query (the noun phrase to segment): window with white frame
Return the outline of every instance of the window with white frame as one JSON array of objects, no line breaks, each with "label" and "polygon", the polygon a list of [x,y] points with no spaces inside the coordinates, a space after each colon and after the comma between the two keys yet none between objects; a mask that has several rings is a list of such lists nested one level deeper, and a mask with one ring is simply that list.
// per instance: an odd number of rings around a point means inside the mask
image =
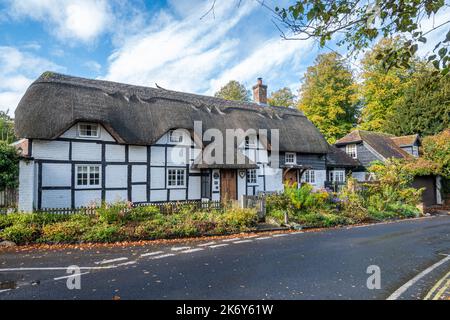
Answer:
[{"label": "window with white frame", "polygon": [[247,170],[247,184],[257,184],[257,173],[256,169],[251,169]]},{"label": "window with white frame", "polygon": [[99,136],[99,128],[98,124],[86,123],[79,123],[78,126],[78,135],[79,137],[90,138],[98,138]]},{"label": "window with white frame", "polygon": [[294,153],[286,153],[285,156],[285,164],[295,164],[296,162],[296,154]]},{"label": "window with white frame", "polygon": [[76,170],[76,185],[79,187],[87,187],[100,186],[100,166],[98,165],[77,165]]},{"label": "window with white frame", "polygon": [[315,184],[315,171],[313,170],[307,170],[303,173],[301,181],[304,182],[311,184]]},{"label": "window with white frame", "polygon": [[329,181],[334,182],[345,182],[345,170],[333,170],[329,172]]},{"label": "window with white frame", "polygon": [[183,133],[179,131],[174,130],[170,130],[172,131],[169,131],[169,141],[172,143],[179,143],[183,142]]},{"label": "window with white frame", "polygon": [[167,172],[167,184],[169,188],[176,188],[185,187],[185,174],[186,170],[184,169],[168,169]]},{"label": "window with white frame", "polygon": [[356,144],[348,144],[350,145],[346,145],[346,153],[351,157],[354,159],[358,158],[357,157],[357,148]]}]

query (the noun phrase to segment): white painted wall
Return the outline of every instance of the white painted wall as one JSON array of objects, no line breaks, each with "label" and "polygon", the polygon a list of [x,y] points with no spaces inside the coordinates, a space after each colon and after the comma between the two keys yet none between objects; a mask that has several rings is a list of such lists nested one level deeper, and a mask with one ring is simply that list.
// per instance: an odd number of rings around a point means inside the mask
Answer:
[{"label": "white painted wall", "polygon": [[57,186],[61,187],[65,186],[70,187],[71,185],[71,164],[49,163],[42,163],[42,187],[53,186]]},{"label": "white painted wall", "polygon": [[70,143],[65,141],[52,141],[36,140],[32,140],[32,157],[36,159],[57,160],[69,160],[69,149]]},{"label": "white painted wall", "polygon": [[150,195],[150,201],[153,202],[157,202],[166,201],[167,199],[167,190],[151,190]]},{"label": "white painted wall", "polygon": [[147,162],[147,147],[143,146],[134,146],[130,145],[129,148],[129,161],[132,162]]},{"label": "white painted wall", "polygon": [[201,178],[197,176],[192,176],[190,177],[189,178],[188,195],[188,199],[191,200],[200,199],[201,197]]},{"label": "white painted wall", "polygon": [[365,181],[366,179],[366,172],[352,172],[352,177],[356,179],[358,181]]},{"label": "white painted wall", "polygon": [[127,190],[107,190],[105,193],[105,200],[107,203],[122,202],[127,200],[128,195]]},{"label": "white painted wall", "polygon": [[42,193],[42,202],[41,204],[42,208],[70,208],[71,206],[71,190],[43,190]]},{"label": "white painted wall", "polygon": [[132,182],[146,182],[147,180],[147,165],[132,165]]},{"label": "white painted wall", "polygon": [[80,138],[78,135],[78,124],[76,124],[70,128],[60,136],[63,138],[78,139],[100,140],[105,141],[115,141],[115,140],[107,131],[102,125],[99,125],[99,127],[100,133],[98,138]]},{"label": "white painted wall", "polygon": [[184,189],[170,189],[170,201],[181,201],[186,199],[186,190]]},{"label": "white painted wall", "polygon": [[77,161],[101,161],[101,144],[96,143],[84,142],[72,142],[72,160]]},{"label": "white painted wall", "polygon": [[108,144],[106,145],[105,146],[105,160],[108,162],[124,162],[125,160],[125,146],[123,145],[118,145]]},{"label": "white painted wall", "polygon": [[75,207],[89,206],[92,205],[100,205],[101,203],[101,191],[99,190],[76,190],[75,193]]},{"label": "white painted wall", "polygon": [[164,188],[165,186],[165,175],[166,173],[164,168],[158,168],[160,167],[156,168],[151,168],[151,188],[153,189],[160,188]]},{"label": "white painted wall", "polygon": [[132,188],[132,202],[146,202],[147,200],[147,185],[133,185]]},{"label": "white painted wall", "polygon": [[128,182],[128,170],[127,165],[107,165],[105,171],[106,175],[105,182],[106,188],[127,188]]},{"label": "white painted wall", "polygon": [[18,211],[29,212],[33,211],[34,198],[35,192],[34,193],[35,187],[35,166],[34,161],[30,160],[31,161],[20,160],[19,165],[19,196]]}]

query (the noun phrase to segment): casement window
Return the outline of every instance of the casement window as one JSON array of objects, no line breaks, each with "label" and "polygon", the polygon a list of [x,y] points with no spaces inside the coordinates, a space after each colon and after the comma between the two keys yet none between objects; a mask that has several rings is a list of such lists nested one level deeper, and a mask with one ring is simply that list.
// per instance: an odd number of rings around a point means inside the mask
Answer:
[{"label": "casement window", "polygon": [[315,184],[315,171],[313,170],[307,170],[303,173],[301,181],[304,182],[311,184]]},{"label": "casement window", "polygon": [[186,170],[184,169],[168,169],[167,172],[167,186],[170,188],[178,188],[185,187],[185,176]]},{"label": "casement window", "polygon": [[78,126],[78,135],[79,137],[88,138],[98,138],[99,136],[99,128],[98,124],[86,123],[79,123]]},{"label": "casement window", "polygon": [[183,133],[175,130],[171,130],[170,132],[169,130],[169,142],[174,143],[179,143],[183,142]]},{"label": "casement window", "polygon": [[76,185],[79,187],[92,187],[96,186],[96,187],[100,186],[100,166],[96,165],[77,165],[76,168]]},{"label": "casement window", "polygon": [[245,136],[245,148],[255,148],[256,146],[256,137],[254,136]]},{"label": "casement window", "polygon": [[345,171],[343,170],[333,170],[329,172],[329,181],[334,182],[345,182]]},{"label": "casement window", "polygon": [[348,144],[350,145],[346,145],[346,153],[351,157],[354,159],[358,158],[357,157],[357,148],[356,144]]},{"label": "casement window", "polygon": [[255,169],[251,169],[247,170],[247,184],[257,184],[257,170]]},{"label": "casement window", "polygon": [[296,154],[294,153],[286,153],[285,156],[285,164],[295,164],[296,162]]}]

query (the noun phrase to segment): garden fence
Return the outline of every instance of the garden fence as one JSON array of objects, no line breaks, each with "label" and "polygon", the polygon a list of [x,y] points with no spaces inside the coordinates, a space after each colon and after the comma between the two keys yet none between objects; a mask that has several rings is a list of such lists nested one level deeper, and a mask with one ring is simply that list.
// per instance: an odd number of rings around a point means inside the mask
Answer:
[{"label": "garden fence", "polygon": [[[161,213],[165,214],[169,214],[177,212],[183,208],[189,206],[196,210],[200,209],[205,210],[218,210],[222,209],[222,203],[219,201],[199,201],[192,200],[194,201],[159,202],[151,203],[141,203],[131,204],[130,208],[135,207],[150,206],[157,207]],[[97,206],[88,206],[90,207],[67,208],[44,208],[39,211],[41,212],[49,213],[68,214],[94,214],[99,207]]]},{"label": "garden fence", "polygon": [[0,191],[0,208],[6,209],[9,208],[13,208],[17,206],[17,202],[18,194],[16,189],[6,189],[2,191]]}]

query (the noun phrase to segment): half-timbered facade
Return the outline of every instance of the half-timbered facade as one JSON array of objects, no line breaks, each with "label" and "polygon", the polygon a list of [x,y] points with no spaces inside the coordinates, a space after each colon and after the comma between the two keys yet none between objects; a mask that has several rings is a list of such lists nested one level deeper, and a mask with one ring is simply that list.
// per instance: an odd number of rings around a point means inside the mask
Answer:
[{"label": "half-timbered facade", "polygon": [[[320,133],[299,110],[268,106],[264,101],[267,88],[260,79],[254,87],[255,102],[239,102],[179,92],[73,77],[46,72],[30,86],[16,110],[16,134],[23,139],[19,187],[19,209],[23,211],[41,210],[47,208],[74,208],[107,202],[125,200],[137,203],[191,200],[238,200],[241,196],[282,190],[286,180],[298,183],[307,182],[318,188],[323,187],[326,179],[326,156],[328,145]],[[224,135],[227,130],[243,130],[246,137],[239,136],[232,150],[245,161],[239,162],[236,156],[231,161],[225,161],[228,152],[223,153],[224,162],[204,161],[212,141],[205,138],[212,127]],[[195,122],[202,123],[200,132],[195,131]]]}]

